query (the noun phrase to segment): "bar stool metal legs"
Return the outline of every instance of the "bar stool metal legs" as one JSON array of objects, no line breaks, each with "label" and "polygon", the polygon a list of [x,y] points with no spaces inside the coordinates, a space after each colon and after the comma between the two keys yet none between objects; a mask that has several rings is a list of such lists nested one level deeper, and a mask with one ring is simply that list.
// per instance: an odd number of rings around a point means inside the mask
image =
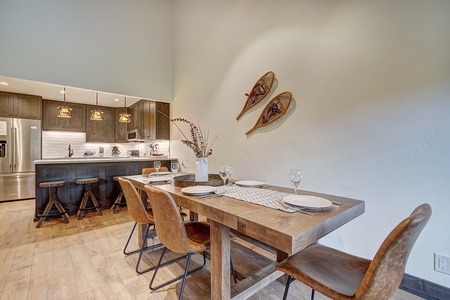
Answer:
[{"label": "bar stool metal legs", "polygon": [[[80,206],[78,210],[78,220],[84,219],[85,213],[94,209],[97,211],[98,215],[103,215],[103,214],[100,207],[101,207],[101,203],[99,204],[96,198],[91,189],[91,184],[100,182],[98,178],[86,178],[84,179],[80,179],[76,180],[77,185],[78,184],[83,184],[84,186],[84,195]],[[93,204],[93,207],[86,207],[87,203],[89,199],[90,199]]]},{"label": "bar stool metal legs", "polygon": [[[49,201],[43,213],[38,215],[40,218],[35,228],[40,228],[47,217],[53,217],[62,216],[64,223],[69,223],[67,216],[68,211],[64,209],[58,199],[57,194],[57,187],[65,185],[65,181],[54,181],[50,182],[43,182],[39,183],[39,187],[48,188],[49,192]],[[49,213],[53,206],[57,207],[58,213]]]}]

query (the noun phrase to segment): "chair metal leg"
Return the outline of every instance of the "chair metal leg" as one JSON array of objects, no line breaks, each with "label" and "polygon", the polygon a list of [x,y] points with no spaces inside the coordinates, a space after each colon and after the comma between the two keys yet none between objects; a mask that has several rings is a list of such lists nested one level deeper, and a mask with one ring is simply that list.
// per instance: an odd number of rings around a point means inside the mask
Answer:
[{"label": "chair metal leg", "polygon": [[233,262],[231,256],[230,258],[230,266],[232,275],[234,279],[234,283],[237,284],[237,277],[234,267]]},{"label": "chair metal leg", "polygon": [[147,243],[149,233],[150,225],[147,226],[145,233],[142,238],[142,245],[140,249],[137,249],[133,251],[127,252],[127,248],[137,225],[137,221],[134,225],[129,237],[123,250],[123,253],[126,255],[134,254],[139,252],[139,257],[136,266],[136,273],[141,274],[142,274],[155,269],[157,267],[151,267],[147,269],[141,271],[140,272],[139,267],[142,257],[144,251],[154,249],[159,247],[163,244],[160,243],[155,245],[149,246],[147,246],[148,242]]},{"label": "chair metal leg", "polygon": [[193,254],[194,253],[190,253],[189,255],[188,253],[186,265],[181,287],[179,297],[179,298],[177,299],[182,300],[182,296],[183,294],[186,281],[191,258]]},{"label": "chair metal leg", "polygon": [[[154,280],[156,276],[156,274],[159,268],[173,263],[177,261],[186,257],[191,256],[196,253],[189,253],[183,256],[164,263],[161,263],[164,255],[165,253],[166,248],[165,248],[161,256],[155,271],[149,285],[149,288],[154,291],[159,289],[172,283],[184,278],[185,275],[182,275],[166,282],[155,287],[152,286]],[[195,269],[188,272],[186,276],[191,274],[197,271],[202,269],[205,265],[206,263],[206,252],[203,252],[203,264]]]},{"label": "chair metal leg", "polygon": [[311,300],[314,300],[315,291],[316,290],[312,289],[311,296]]},{"label": "chair metal leg", "polygon": [[283,300],[286,300],[287,298],[288,293],[289,289],[289,288],[291,284],[295,279],[290,276],[288,276],[286,283],[285,291],[284,293]]}]

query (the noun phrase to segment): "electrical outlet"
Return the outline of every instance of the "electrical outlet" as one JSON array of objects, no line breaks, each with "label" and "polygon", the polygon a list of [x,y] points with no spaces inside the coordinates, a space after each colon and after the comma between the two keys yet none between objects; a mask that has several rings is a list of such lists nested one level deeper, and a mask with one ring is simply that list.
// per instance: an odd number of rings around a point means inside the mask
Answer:
[{"label": "electrical outlet", "polygon": [[450,276],[450,257],[445,256],[434,253],[434,270],[442,273],[449,274]]}]

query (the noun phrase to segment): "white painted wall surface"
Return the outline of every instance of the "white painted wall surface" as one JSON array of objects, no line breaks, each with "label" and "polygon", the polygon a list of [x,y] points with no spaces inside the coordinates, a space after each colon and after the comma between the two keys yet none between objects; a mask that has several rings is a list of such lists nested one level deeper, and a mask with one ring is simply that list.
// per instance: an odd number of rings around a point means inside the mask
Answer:
[{"label": "white painted wall surface", "polygon": [[[351,197],[366,200],[366,213],[325,238],[321,242],[370,259],[391,229],[421,203],[428,202],[433,206],[433,216],[414,247],[406,269],[409,274],[449,287],[450,277],[433,271],[433,252],[450,256],[450,202],[449,198],[450,168],[450,11],[450,1],[255,1],[191,1],[174,1],[174,98],[172,108],[174,117],[188,117],[205,129],[209,129],[211,138],[218,134],[214,147],[214,154],[209,158],[210,172],[215,172],[220,164],[231,163],[235,166],[234,178],[261,180],[275,185],[289,186],[288,169],[299,166],[304,172],[303,189]],[[244,95],[261,75],[270,70],[274,71],[279,82],[274,94],[291,90],[295,99],[293,108],[280,122],[246,137],[245,132],[253,126],[267,101],[244,115],[239,121],[234,120],[247,100]],[[181,137],[174,126],[171,154],[193,164],[195,158],[192,151],[178,141]]]},{"label": "white painted wall surface", "polygon": [[37,1],[20,1],[6,0],[0,2],[0,75],[69,86],[147,98],[172,101],[172,39],[172,0],[139,0],[123,1],[117,0],[73,1],[66,0],[60,1],[45,0]]}]

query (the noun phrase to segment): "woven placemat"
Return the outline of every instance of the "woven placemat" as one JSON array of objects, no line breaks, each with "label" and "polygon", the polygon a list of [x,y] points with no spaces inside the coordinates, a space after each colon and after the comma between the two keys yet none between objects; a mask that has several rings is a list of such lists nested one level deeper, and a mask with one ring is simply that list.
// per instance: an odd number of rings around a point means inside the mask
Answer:
[{"label": "woven placemat", "polygon": [[219,174],[208,174],[208,181],[204,181],[200,182],[199,181],[195,181],[195,174],[185,174],[187,175],[182,175],[174,177],[174,186],[179,187],[184,187],[200,185],[216,186],[220,186],[223,185],[223,181]]}]

